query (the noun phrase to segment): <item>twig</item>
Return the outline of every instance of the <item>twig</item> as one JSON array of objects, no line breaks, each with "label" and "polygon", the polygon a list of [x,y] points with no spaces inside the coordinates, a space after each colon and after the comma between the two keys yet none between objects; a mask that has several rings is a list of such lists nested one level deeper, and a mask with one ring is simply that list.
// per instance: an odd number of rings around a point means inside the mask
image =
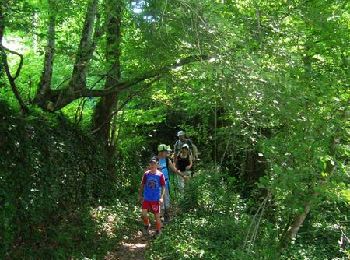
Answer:
[{"label": "twig", "polygon": [[248,230],[244,243],[243,247],[245,248],[249,241],[249,244],[247,250],[250,250],[252,245],[251,244],[255,242],[258,229],[260,225],[261,220],[265,210],[266,205],[271,196],[270,191],[268,194],[260,205],[256,213],[253,218],[249,227]]},{"label": "twig", "polygon": [[[16,55],[20,57],[20,61],[18,67],[16,71],[15,76],[12,76],[10,72],[10,74],[12,79],[15,80],[17,79],[20,74],[20,72],[23,66],[23,54],[21,54],[15,51],[9,49],[1,44],[0,47],[1,49],[2,47],[3,51],[8,51],[8,52]],[[6,63],[7,61],[7,56],[5,53],[6,57]]]},{"label": "twig", "polygon": [[[0,47],[2,54],[2,62],[4,66],[5,72],[9,81],[12,90],[20,106],[23,113],[26,114],[30,111],[29,110],[21,97],[16,84],[15,81],[18,77],[23,66],[23,55],[15,51],[9,49],[5,47],[0,43]],[[20,62],[15,74],[15,76],[12,76],[8,63],[6,51],[10,52],[10,53],[18,55],[20,58]]]}]

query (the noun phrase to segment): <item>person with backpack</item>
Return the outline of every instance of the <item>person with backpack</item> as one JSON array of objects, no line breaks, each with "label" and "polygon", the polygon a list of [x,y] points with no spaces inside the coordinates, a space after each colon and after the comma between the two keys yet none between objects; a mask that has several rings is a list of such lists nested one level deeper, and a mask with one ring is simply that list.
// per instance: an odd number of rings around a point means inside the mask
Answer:
[{"label": "person with backpack", "polygon": [[166,184],[165,189],[164,200],[162,204],[163,215],[164,219],[164,223],[165,223],[169,222],[170,218],[169,214],[170,206],[170,171],[171,171],[176,174],[181,178],[185,178],[185,175],[178,170],[174,165],[172,161],[168,158],[169,147],[164,144],[160,144],[158,147],[158,154],[157,158],[159,163],[159,168],[162,173],[163,173],[165,180]]},{"label": "person with backpack", "polygon": [[[192,162],[192,158],[190,154],[189,147],[187,144],[184,144],[181,149],[176,159],[176,168],[180,170],[180,171],[186,178],[190,178],[191,174]],[[178,178],[177,182],[180,191],[183,195],[185,185],[185,178]]]},{"label": "person with backpack", "polygon": [[193,161],[198,160],[198,148],[194,144],[191,139],[190,139],[186,137],[186,133],[184,131],[180,131],[177,133],[178,139],[174,146],[174,161],[176,165],[177,156],[180,152],[184,144],[187,144],[189,148],[189,152],[192,157],[192,159]]},{"label": "person with backpack", "polygon": [[142,217],[144,225],[143,233],[148,236],[150,227],[149,212],[151,212],[154,214],[156,222],[156,234],[160,234],[161,230],[160,205],[163,201],[165,193],[165,188],[166,182],[163,173],[158,170],[158,162],[155,157],[150,160],[149,165],[149,170],[146,171],[143,176],[139,191],[139,198],[142,205]]}]

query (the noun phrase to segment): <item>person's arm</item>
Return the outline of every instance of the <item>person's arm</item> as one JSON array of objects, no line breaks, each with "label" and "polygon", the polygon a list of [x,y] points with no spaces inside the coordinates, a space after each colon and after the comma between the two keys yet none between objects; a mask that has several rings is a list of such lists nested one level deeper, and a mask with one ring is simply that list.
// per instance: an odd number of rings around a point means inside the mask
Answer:
[{"label": "person's arm", "polygon": [[165,185],[163,185],[161,191],[160,203],[163,203],[166,189],[165,190]]},{"label": "person's arm", "polygon": [[174,146],[174,162],[176,165],[178,153],[177,148],[177,141]]},{"label": "person's arm", "polygon": [[164,175],[162,175],[160,180],[161,188],[161,194],[160,201],[158,202],[163,203],[166,190],[165,188],[166,184],[165,180]]},{"label": "person's arm", "polygon": [[184,176],[180,171],[180,169],[179,171],[169,159],[169,167],[173,172],[177,174],[183,178],[184,178]]},{"label": "person's arm", "polygon": [[138,197],[139,195],[139,201],[142,202],[143,198],[143,193],[145,182],[145,176],[143,176],[142,181],[139,188],[139,192]]}]

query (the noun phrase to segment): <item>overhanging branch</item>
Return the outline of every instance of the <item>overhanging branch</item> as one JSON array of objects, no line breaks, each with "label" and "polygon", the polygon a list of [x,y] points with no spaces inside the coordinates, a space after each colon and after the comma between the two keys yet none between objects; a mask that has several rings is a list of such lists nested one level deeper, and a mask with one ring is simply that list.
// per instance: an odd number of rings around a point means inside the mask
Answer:
[{"label": "overhanging branch", "polygon": [[131,93],[126,99],[116,110],[111,113],[106,121],[100,126],[92,131],[91,133],[94,134],[100,130],[103,126],[104,125],[110,122],[110,121],[113,117],[114,116],[125,107],[132,98],[139,95],[150,88],[156,81],[160,79],[160,77],[156,77],[151,80],[151,81],[146,83],[141,89],[141,90],[134,92],[136,93]]},{"label": "overhanging branch", "polygon": [[[112,94],[119,93],[148,80],[152,81],[157,80],[173,69],[198,61],[202,61],[207,60],[210,58],[208,55],[194,55],[178,60],[171,64],[147,73],[143,74],[142,76],[136,77],[130,80],[122,81],[113,85],[112,87],[99,90],[94,89],[90,88],[90,89],[84,87],[72,89],[69,86],[61,89],[51,90],[48,94],[50,95],[41,100],[37,100],[36,103],[37,104],[44,109],[50,111],[55,111],[59,110],[69,104],[73,101],[85,97],[104,97]],[[110,74],[106,73],[108,74],[103,77],[106,77]]]},{"label": "overhanging branch", "polygon": [[160,77],[169,72],[173,69],[198,61],[208,60],[210,57],[207,55],[194,55],[181,59],[176,62],[153,71],[148,72],[143,75],[127,81],[123,81],[112,87],[107,89],[100,90],[88,89],[83,89],[81,97],[101,97],[109,95],[117,92],[121,92],[130,88],[131,87],[143,82],[146,80]]}]

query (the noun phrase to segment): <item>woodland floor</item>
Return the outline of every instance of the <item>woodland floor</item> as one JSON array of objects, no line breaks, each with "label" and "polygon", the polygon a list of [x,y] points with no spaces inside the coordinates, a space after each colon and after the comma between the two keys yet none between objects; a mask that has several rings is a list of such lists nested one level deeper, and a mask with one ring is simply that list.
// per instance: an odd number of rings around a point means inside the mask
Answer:
[{"label": "woodland floor", "polygon": [[[107,260],[144,260],[146,252],[151,241],[157,237],[156,234],[154,222],[151,217],[151,229],[148,235],[142,235],[142,224],[140,220],[140,229],[135,231],[129,236],[124,237],[115,248],[115,250],[108,252],[104,259]],[[172,220],[179,212],[178,207],[174,207],[170,214]],[[159,235],[162,236],[162,234]]]},{"label": "woodland floor", "polygon": [[155,231],[152,230],[149,236],[143,236],[141,231],[138,231],[129,238],[127,239],[123,239],[114,252],[109,252],[105,258],[107,260],[141,260],[145,259],[145,252],[149,243],[150,239],[154,236]]}]

